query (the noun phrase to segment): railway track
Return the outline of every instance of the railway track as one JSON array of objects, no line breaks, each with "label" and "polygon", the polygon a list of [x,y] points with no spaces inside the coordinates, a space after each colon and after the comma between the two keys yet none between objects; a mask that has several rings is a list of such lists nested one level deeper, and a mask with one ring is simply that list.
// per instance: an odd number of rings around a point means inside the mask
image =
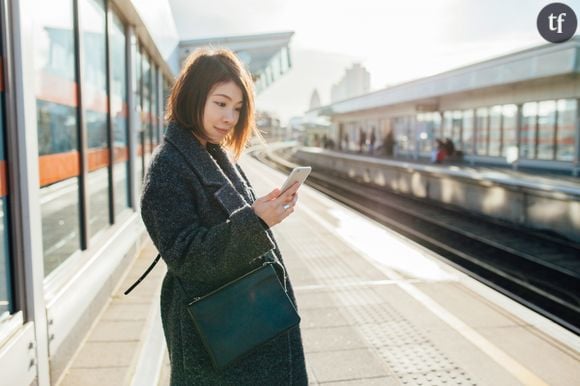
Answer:
[{"label": "railway track", "polygon": [[[456,210],[426,201],[397,194],[390,191],[322,171],[313,171],[306,184],[374,219],[435,252],[456,267],[470,275],[574,332],[580,335],[580,246],[576,243],[534,231],[518,228],[513,225]],[[256,151],[252,154],[263,163],[287,172],[297,165],[272,153]]]}]

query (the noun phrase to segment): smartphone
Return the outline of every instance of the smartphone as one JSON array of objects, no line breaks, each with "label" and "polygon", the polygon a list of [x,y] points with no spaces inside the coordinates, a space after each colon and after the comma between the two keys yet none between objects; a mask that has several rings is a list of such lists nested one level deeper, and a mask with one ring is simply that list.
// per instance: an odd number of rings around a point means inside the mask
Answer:
[{"label": "smartphone", "polygon": [[306,179],[310,173],[312,168],[308,166],[309,167],[298,167],[294,168],[290,174],[281,188],[281,194],[289,188],[296,182],[297,182],[301,185]]}]

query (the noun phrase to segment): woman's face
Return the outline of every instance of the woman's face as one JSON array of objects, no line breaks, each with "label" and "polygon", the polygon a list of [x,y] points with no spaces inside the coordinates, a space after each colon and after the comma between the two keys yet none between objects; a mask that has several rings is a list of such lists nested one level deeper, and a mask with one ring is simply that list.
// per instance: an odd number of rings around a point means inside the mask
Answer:
[{"label": "woman's face", "polygon": [[205,104],[203,118],[203,127],[210,143],[220,143],[234,128],[238,121],[243,102],[243,95],[241,89],[232,81],[215,85],[209,94]]}]

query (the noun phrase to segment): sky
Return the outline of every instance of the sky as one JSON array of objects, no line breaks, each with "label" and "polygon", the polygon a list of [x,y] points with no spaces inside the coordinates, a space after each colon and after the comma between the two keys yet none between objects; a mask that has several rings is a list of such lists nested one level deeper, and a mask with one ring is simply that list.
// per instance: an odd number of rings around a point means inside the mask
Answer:
[{"label": "sky", "polygon": [[[330,103],[330,87],[340,80],[346,68],[357,62],[366,67],[371,76],[371,91],[381,89],[387,86],[438,73],[526,48],[548,43],[539,35],[536,26],[537,16],[541,9],[552,1],[522,0],[410,0],[398,1],[376,0],[337,1],[333,0],[226,0],[212,2],[196,0],[169,0],[180,39],[191,39],[220,36],[254,34],[287,31],[295,31],[290,46],[293,68],[257,97],[257,108],[277,113],[284,125],[290,117],[302,115],[308,108],[313,90],[317,88],[323,105]],[[563,2],[580,14],[580,0]]]}]

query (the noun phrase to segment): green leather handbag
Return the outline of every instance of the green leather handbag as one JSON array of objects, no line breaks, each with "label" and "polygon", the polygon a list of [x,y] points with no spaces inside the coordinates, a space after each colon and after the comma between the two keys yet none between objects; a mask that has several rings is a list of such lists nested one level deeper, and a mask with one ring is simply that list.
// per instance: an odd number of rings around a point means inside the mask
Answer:
[{"label": "green leather handbag", "polygon": [[268,262],[256,269],[230,282],[202,297],[196,298],[186,306],[205,347],[212,361],[214,368],[219,370],[224,369],[255,349],[288,331],[299,324],[300,318],[284,287],[278,277],[272,263]]}]

